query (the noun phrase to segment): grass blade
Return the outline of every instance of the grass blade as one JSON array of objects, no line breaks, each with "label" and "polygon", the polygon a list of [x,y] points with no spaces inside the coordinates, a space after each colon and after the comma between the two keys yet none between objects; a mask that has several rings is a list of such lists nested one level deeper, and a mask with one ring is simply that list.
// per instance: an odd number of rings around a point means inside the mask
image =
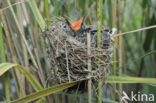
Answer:
[{"label": "grass blade", "polygon": [[77,81],[74,82],[66,83],[59,85],[48,88],[42,90],[31,94],[23,98],[21,98],[17,100],[10,102],[13,103],[22,103],[26,102],[26,103],[37,99],[48,95],[54,93],[55,93],[62,90],[66,89],[72,86],[77,84],[79,82]]},{"label": "grass blade", "polygon": [[30,0],[29,3],[30,6],[37,21],[38,22],[41,29],[43,32],[45,29],[45,23],[43,18],[40,13],[34,0]]},{"label": "grass blade", "polygon": [[109,99],[103,98],[102,97],[102,101],[105,103],[120,103]]},{"label": "grass blade", "polygon": [[154,78],[145,78],[131,77],[124,77],[120,76],[122,77],[118,76],[109,76],[105,82],[106,83],[156,83],[156,79]]},{"label": "grass blade", "polygon": [[9,63],[3,63],[1,64],[0,65],[0,76],[1,76],[6,72],[12,68],[15,67],[23,73],[31,83],[32,85],[35,89],[36,90],[40,90],[43,88],[41,86],[36,79],[34,79],[33,75],[26,71],[26,69],[24,69],[21,65]]},{"label": "grass blade", "polygon": [[34,78],[32,74],[27,71],[26,72],[26,68],[25,70],[21,65],[9,63],[4,63],[0,64],[0,76],[1,76],[6,72],[12,68],[15,67],[23,73],[30,82],[36,91],[38,91],[42,89],[42,88],[38,81]]}]

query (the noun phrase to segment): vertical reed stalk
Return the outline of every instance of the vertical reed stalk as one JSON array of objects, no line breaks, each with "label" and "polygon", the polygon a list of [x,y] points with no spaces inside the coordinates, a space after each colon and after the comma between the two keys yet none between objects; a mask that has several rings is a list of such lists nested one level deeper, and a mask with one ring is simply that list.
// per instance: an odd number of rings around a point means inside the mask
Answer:
[{"label": "vertical reed stalk", "polygon": [[92,88],[91,84],[92,86],[91,72],[92,68],[91,67],[91,57],[90,59],[91,55],[91,49],[90,51],[91,47],[91,43],[90,39],[91,41],[90,33],[87,33],[87,43],[88,57],[88,72],[89,70],[88,79],[89,77],[88,84],[88,103],[92,103]]},{"label": "vertical reed stalk", "polygon": [[[122,72],[122,67],[121,69],[123,62],[123,51],[122,53],[123,49],[123,38],[121,35],[119,38],[119,76],[121,76]],[[118,28],[120,34],[121,32],[122,25],[121,16],[120,4],[120,0],[117,0],[117,7],[118,21],[118,26],[119,30]],[[120,94],[122,94],[122,84],[119,84],[119,90]],[[121,99],[121,95],[118,95],[120,96],[119,99],[120,97]],[[122,101],[119,102],[122,103]]]},{"label": "vertical reed stalk", "polygon": [[[2,27],[0,24],[0,46],[1,56],[2,62],[6,62],[6,60],[4,48],[3,36],[2,31]],[[2,12],[0,9],[0,14],[1,16],[1,12]],[[1,20],[0,23],[1,24]]]},{"label": "vertical reed stalk", "polygon": [[[114,0],[113,4],[112,15],[112,27],[116,27],[116,0]],[[118,51],[114,50],[114,59],[113,57],[114,61],[114,66],[113,64],[114,68],[114,76],[116,76],[117,65],[116,60],[117,62],[117,52]],[[118,42],[117,39],[117,37],[115,37],[114,40],[114,45],[116,46]]]},{"label": "vertical reed stalk", "polygon": [[[112,1],[110,0],[108,0],[109,8],[109,19],[110,17],[109,22],[110,28],[112,28],[112,10],[113,12],[112,8],[113,10],[112,5]],[[114,92],[114,89],[112,87],[109,87],[110,89],[111,94],[110,92],[111,95],[111,97],[114,101],[116,97],[114,96],[116,96]],[[116,85],[113,86],[116,88]]]},{"label": "vertical reed stalk", "polygon": [[[88,18],[88,21],[90,25],[92,24],[92,20],[90,14],[88,4],[88,0],[85,0],[85,14]],[[75,1],[76,1],[77,0],[75,0]]]},{"label": "vertical reed stalk", "polygon": [[[45,29],[45,23],[39,11],[35,2],[33,1],[35,0],[30,0],[29,3],[30,6],[35,17],[35,18],[39,24],[39,26],[40,26],[42,31],[46,30]],[[41,50],[39,49],[37,50],[34,46],[35,50],[35,53],[38,53],[34,55],[36,55],[37,59],[38,58],[37,61],[37,62],[39,66],[38,67],[39,71],[38,71],[40,79],[42,83],[43,86],[45,83],[44,75],[43,74],[43,70],[41,68],[41,64],[39,60],[38,56],[39,52],[38,50]],[[36,39],[40,38],[39,37],[35,37],[37,38],[33,41],[36,41],[36,46],[39,47]],[[49,15],[49,10],[48,9],[50,8],[45,8],[48,10],[46,10],[48,14],[46,15]],[[48,0],[46,1],[45,2],[46,5],[44,6],[48,6]],[[36,36],[38,36],[37,34]]]},{"label": "vertical reed stalk", "polygon": [[[97,20],[98,18],[97,23],[98,27],[96,28],[98,28],[97,41],[97,46],[100,50],[101,44],[101,35],[102,21],[102,0],[98,0],[97,3]],[[103,81],[99,80],[98,85],[98,103],[101,103],[101,92],[102,82]],[[98,64],[99,64],[98,69],[100,69],[100,65],[101,59],[100,61],[100,56],[97,57],[99,57]]]},{"label": "vertical reed stalk", "polygon": [[[10,102],[10,88],[9,88],[9,75],[7,71],[4,76],[4,85],[5,85],[5,96],[6,96],[6,100],[7,102]],[[2,26],[1,26],[1,21],[0,21],[0,53],[1,53],[2,62],[6,62],[6,57],[5,57],[4,42],[3,42]],[[2,15],[2,11],[0,6],[0,15]],[[0,5],[1,6],[1,5]]]},{"label": "vertical reed stalk", "polygon": [[[5,33],[7,40],[10,52],[11,53],[12,59],[14,63],[18,63],[17,59],[15,55],[15,54],[11,40],[9,33],[9,32],[5,18],[3,14],[3,12],[1,12],[1,17],[4,28]],[[20,87],[21,88],[19,88],[21,92],[19,94],[20,96],[24,96],[24,89],[22,89],[23,85],[24,84],[20,83],[20,80],[21,76],[19,71],[17,70],[15,70],[17,77],[18,83]],[[16,89],[18,89],[17,87]]]},{"label": "vertical reed stalk", "polygon": [[[15,24],[17,27],[20,34],[27,49],[29,53],[33,63],[36,68],[38,68],[37,64],[34,58],[32,52],[31,54],[31,50],[30,50],[27,42],[22,31],[17,19],[12,7],[9,8],[11,15],[12,15],[14,20],[15,20]],[[10,5],[11,5],[10,1],[8,0],[7,0],[7,4]]]},{"label": "vertical reed stalk", "polygon": [[[11,15],[12,15],[14,20],[15,20],[15,25],[16,25],[18,29],[17,30],[19,31],[20,35],[21,36],[26,47],[29,53],[32,60],[33,65],[34,63],[35,69],[36,67],[39,71],[39,73],[41,73],[43,72],[39,70],[42,70],[40,69],[39,68],[32,53],[29,47],[25,37],[24,36],[24,35],[18,22],[15,14],[12,7],[9,8]],[[40,80],[44,81],[42,77],[44,76],[39,75]],[[10,1],[8,0],[7,0],[7,4],[10,5],[11,5]],[[45,27],[45,26],[46,25],[42,26]],[[43,81],[42,83],[44,84]],[[43,74],[42,73],[42,75],[43,75]]]},{"label": "vertical reed stalk", "polygon": [[[118,27],[116,25],[116,4],[117,6],[116,2],[118,1],[114,0],[112,7],[113,8],[111,12],[112,14],[112,27],[116,27],[114,28]],[[113,75],[115,76],[117,75],[116,71],[117,73],[117,62],[116,64],[117,58],[117,51],[118,50],[114,49],[113,58],[114,63],[113,66]],[[114,39],[114,46],[116,47],[118,43],[117,38],[116,36]],[[115,92],[113,97],[115,98],[113,99],[116,99],[116,95]],[[116,84],[114,84],[114,88],[116,91]],[[115,33],[115,35],[116,35],[116,34]]]},{"label": "vertical reed stalk", "polygon": [[112,1],[110,0],[108,0],[109,10],[109,16],[110,20],[109,18],[109,25],[111,29],[112,27]]},{"label": "vertical reed stalk", "polygon": [[50,21],[48,20],[50,20],[49,9],[48,0],[44,0],[44,9],[45,15],[47,22],[48,27],[50,25]]},{"label": "vertical reed stalk", "polygon": [[[17,90],[17,94],[20,98],[20,93],[18,85],[19,79],[20,79],[19,74],[20,74],[18,70],[13,70],[12,69],[11,74],[14,80],[16,80],[14,84],[15,84],[16,92]],[[13,43],[16,44],[16,45],[14,45],[17,52],[17,56],[16,57],[14,56],[13,55],[12,53],[11,55],[13,59],[13,62],[17,64],[16,60],[18,60],[15,58],[18,57],[19,57],[19,61],[20,61],[22,65],[22,59],[20,55],[19,50],[17,46],[17,45],[19,43],[15,42],[15,35],[12,35]],[[13,33],[12,29],[9,28],[11,28],[9,24],[8,25],[8,29],[10,29],[10,34],[14,34]],[[4,29],[6,33],[7,33],[5,29],[6,29],[4,19],[3,17],[3,25],[5,28]],[[6,34],[8,45],[10,43],[7,36],[9,34]],[[8,62],[12,61],[10,59],[12,58],[6,57],[8,58]],[[10,51],[11,51],[11,48],[8,47]],[[7,19],[6,17],[6,21],[9,21]],[[17,77],[17,81],[16,79]],[[12,99],[14,99],[13,97]],[[6,54],[7,56],[7,53]],[[14,71],[16,72],[13,72]]]},{"label": "vertical reed stalk", "polygon": [[[21,5],[17,5],[17,14],[19,22],[19,24],[21,28],[21,29],[25,36],[25,34],[23,24],[23,14]],[[27,51],[25,45],[22,41],[22,37],[20,35],[22,48],[22,53],[23,55],[22,56],[24,60],[23,61],[23,65],[26,67],[28,67],[28,58]],[[21,87],[22,91],[22,96],[26,96],[26,94],[25,87],[26,89],[25,80],[25,76],[24,75],[20,75],[20,81],[21,79],[20,83],[24,86]],[[20,2],[22,0],[16,0]]]}]

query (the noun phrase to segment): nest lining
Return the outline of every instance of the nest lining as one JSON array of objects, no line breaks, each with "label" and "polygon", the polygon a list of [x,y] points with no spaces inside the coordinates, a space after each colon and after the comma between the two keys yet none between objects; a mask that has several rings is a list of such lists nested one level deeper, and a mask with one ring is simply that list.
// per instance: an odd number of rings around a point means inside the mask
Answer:
[{"label": "nest lining", "polygon": [[[93,80],[104,79],[109,75],[109,67],[111,63],[111,59],[113,50],[113,41],[112,36],[109,32],[105,32],[104,36],[105,35],[103,40],[101,40],[101,49],[96,48],[96,37],[91,37],[91,54],[90,59],[91,57],[91,63],[92,71],[88,71],[88,57],[89,59],[87,46],[86,41],[87,42],[87,36],[82,38],[77,37],[73,37],[71,31],[70,33],[70,28],[63,28],[61,27],[65,25],[67,27],[66,23],[65,23],[64,19],[52,19],[50,27],[47,27],[47,28],[43,34],[44,34],[47,48],[48,57],[50,61],[52,73],[52,79],[55,83],[56,84],[64,83],[72,81],[88,79],[88,75],[90,72],[93,79]],[[100,63],[98,63],[99,59],[100,56]],[[81,41],[85,41],[85,42],[83,42]]]}]

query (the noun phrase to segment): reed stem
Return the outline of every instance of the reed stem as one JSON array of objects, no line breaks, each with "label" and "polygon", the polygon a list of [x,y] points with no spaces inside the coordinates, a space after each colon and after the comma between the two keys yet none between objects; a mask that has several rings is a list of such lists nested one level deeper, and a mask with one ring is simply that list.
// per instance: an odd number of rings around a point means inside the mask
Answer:
[{"label": "reed stem", "polygon": [[[9,76],[7,71],[4,75],[4,79],[5,91],[6,101],[9,102],[10,102],[10,94],[9,81]],[[0,48],[1,58],[3,63],[6,62],[6,59],[4,47],[3,35],[2,31],[2,27],[0,24]],[[0,17],[2,14],[2,12],[0,8]],[[0,23],[1,25],[1,20]]]},{"label": "reed stem", "polygon": [[[98,23],[97,21],[98,26],[97,29],[98,27],[97,41],[97,46],[100,50],[101,44],[101,35],[102,21],[102,0],[98,0],[97,5],[97,17],[98,21],[97,19]],[[98,85],[98,103],[101,103],[101,92],[102,82],[103,81],[99,80]],[[98,69],[100,69],[100,64],[101,60],[100,59],[100,55],[97,57],[99,57],[98,64]]]}]

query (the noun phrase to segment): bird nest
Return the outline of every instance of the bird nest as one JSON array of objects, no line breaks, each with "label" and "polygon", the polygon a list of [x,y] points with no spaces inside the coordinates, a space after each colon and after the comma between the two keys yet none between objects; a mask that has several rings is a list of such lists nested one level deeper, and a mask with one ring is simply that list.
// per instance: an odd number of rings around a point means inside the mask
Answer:
[{"label": "bird nest", "polygon": [[[51,25],[48,27],[46,29],[43,33],[44,34],[48,57],[50,62],[49,63],[51,64],[52,78],[56,85],[57,84],[64,83],[72,81],[81,80],[86,80],[92,76],[92,80],[105,79],[109,74],[109,67],[111,63],[111,59],[113,50],[113,47],[112,42],[113,44],[112,34],[104,30],[102,35],[105,35],[103,40],[102,38],[101,41],[101,47],[100,49],[96,47],[96,40],[95,41],[90,43],[91,45],[90,49],[87,48],[87,43],[82,42],[80,38],[76,38],[71,35],[62,28],[65,24],[65,23],[64,19],[55,19],[51,21]],[[88,64],[90,63],[91,65],[91,70],[88,69]],[[87,41],[87,33],[86,36],[82,39]],[[88,55],[88,49],[91,53],[91,55]],[[91,41],[93,41],[93,39],[96,39],[91,36]]]}]

